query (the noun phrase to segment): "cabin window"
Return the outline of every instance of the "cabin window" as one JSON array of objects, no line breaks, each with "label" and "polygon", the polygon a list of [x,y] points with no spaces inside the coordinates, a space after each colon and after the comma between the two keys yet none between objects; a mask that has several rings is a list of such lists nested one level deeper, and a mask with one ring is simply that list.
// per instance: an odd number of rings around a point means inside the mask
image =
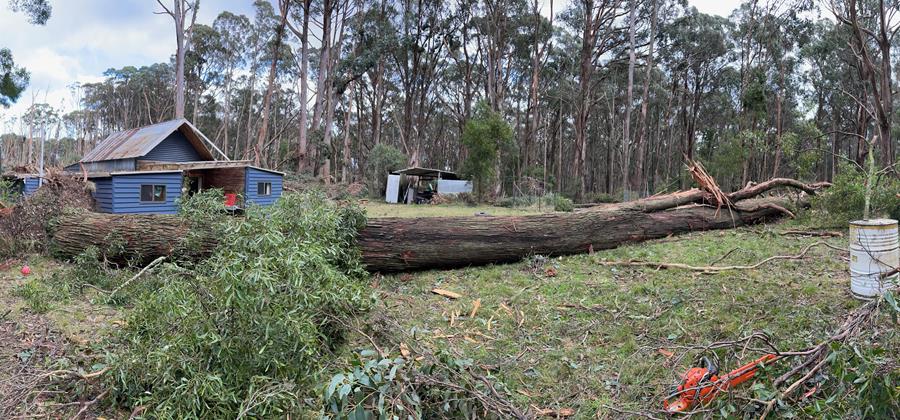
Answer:
[{"label": "cabin window", "polygon": [[140,202],[166,202],[166,185],[161,185],[141,184],[141,193]]},{"label": "cabin window", "polygon": [[272,186],[271,182],[261,182],[257,183],[257,195],[262,196],[268,196],[272,194]]}]

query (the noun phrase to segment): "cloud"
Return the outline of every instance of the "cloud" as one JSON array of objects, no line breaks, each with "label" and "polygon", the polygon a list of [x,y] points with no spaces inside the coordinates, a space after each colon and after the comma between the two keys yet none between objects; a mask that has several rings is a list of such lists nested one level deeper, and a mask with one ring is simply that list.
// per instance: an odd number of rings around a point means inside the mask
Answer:
[{"label": "cloud", "polygon": [[[110,68],[119,68],[130,65],[139,66],[168,61],[175,50],[173,22],[169,16],[154,14],[162,8],[153,0],[50,0],[53,7],[52,16],[45,26],[30,25],[24,15],[12,13],[6,6],[6,0],[0,0],[0,48],[10,48],[17,64],[25,67],[31,72],[31,84],[18,103],[7,110],[0,109],[0,119],[22,113],[30,106],[32,94],[36,94],[35,101],[48,103],[55,107],[64,106],[66,111],[73,109],[68,86],[76,82],[87,83],[102,80],[102,73]],[[211,24],[215,17],[224,10],[253,16],[252,2],[248,0],[203,0],[201,5],[197,23]]]}]

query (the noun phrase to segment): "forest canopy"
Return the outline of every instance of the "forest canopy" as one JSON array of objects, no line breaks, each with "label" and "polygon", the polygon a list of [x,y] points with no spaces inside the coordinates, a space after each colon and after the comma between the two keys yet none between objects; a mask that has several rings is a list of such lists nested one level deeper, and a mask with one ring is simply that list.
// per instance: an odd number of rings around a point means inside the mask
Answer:
[{"label": "forest canopy", "polygon": [[[702,160],[726,191],[773,177],[831,181],[843,169],[864,166],[868,152],[866,141],[878,140],[873,149],[879,169],[895,163],[893,50],[898,5],[867,1],[743,1],[728,17],[704,14],[688,3],[668,0],[585,0],[550,4],[531,0],[424,2],[329,0],[318,2],[297,0],[255,1],[253,16],[223,11],[211,22],[196,21],[196,2],[178,0],[186,6],[181,13],[184,76],[179,80],[179,53],[169,62],[107,69],[101,82],[74,84],[71,110],[34,102],[23,115],[3,115],[8,132],[2,138],[3,166],[37,165],[35,149],[42,138],[48,148],[45,166],[72,164],[109,133],[174,118],[178,113],[177,86],[183,86],[183,114],[232,158],[252,159],[272,168],[316,176],[326,181],[370,183],[383,177],[384,165],[367,162],[381,144],[398,149],[408,164],[462,172],[472,157],[464,133],[482,104],[512,129],[512,144],[504,151],[503,172],[491,177],[491,196],[557,193],[586,201],[599,196],[639,197],[688,186],[682,170],[684,159]],[[18,0],[9,4],[37,24],[45,21],[51,10],[48,3]],[[3,67],[17,93],[27,82],[27,72],[15,66],[4,49]]]}]

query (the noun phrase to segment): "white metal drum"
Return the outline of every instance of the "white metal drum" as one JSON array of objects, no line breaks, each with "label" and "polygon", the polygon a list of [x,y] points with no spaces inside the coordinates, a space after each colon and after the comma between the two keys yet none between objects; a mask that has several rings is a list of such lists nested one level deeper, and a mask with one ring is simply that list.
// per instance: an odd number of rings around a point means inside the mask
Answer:
[{"label": "white metal drum", "polygon": [[898,244],[898,221],[890,219],[870,219],[850,222],[850,249],[851,291],[855,297],[866,299],[870,299],[881,294],[886,290],[895,286],[898,278],[897,274],[885,279],[881,279],[881,275],[892,270],[900,265],[900,244]]}]

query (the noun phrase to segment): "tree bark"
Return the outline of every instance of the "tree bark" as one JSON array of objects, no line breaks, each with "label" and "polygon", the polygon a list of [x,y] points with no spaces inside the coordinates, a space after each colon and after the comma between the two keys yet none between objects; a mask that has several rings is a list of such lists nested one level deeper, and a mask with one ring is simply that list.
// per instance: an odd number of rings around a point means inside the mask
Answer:
[{"label": "tree bark", "polygon": [[695,231],[731,228],[777,218],[785,214],[776,207],[763,205],[787,206],[787,200],[778,198],[759,199],[751,211],[717,211],[714,207],[695,206],[664,212],[616,211],[587,211],[568,214],[550,214],[530,216],[426,218],[393,218],[371,219],[360,233],[358,241],[364,263],[369,271],[395,272],[424,269],[447,268],[517,261],[529,255],[546,255],[550,256],[588,253],[594,250],[615,248],[620,245],[665,237],[674,234]]}]

